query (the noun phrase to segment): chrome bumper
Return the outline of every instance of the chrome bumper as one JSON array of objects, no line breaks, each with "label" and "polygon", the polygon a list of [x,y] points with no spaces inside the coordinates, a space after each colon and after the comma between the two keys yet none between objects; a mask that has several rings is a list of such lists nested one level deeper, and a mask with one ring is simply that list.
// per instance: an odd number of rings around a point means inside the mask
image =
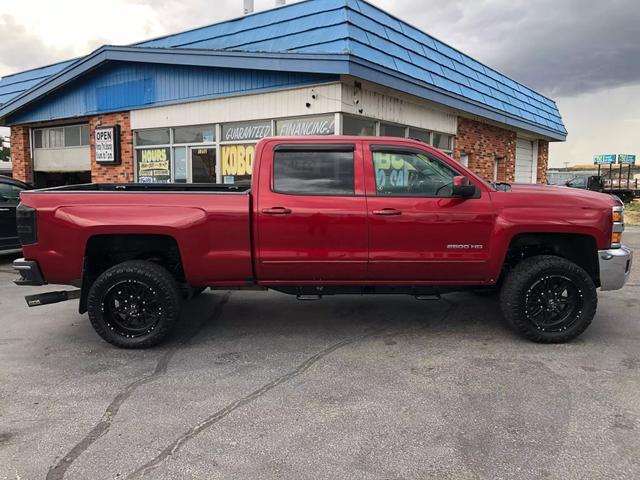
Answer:
[{"label": "chrome bumper", "polygon": [[598,251],[601,290],[605,291],[621,289],[626,282],[630,274],[633,256],[633,251],[625,246],[618,248]]}]

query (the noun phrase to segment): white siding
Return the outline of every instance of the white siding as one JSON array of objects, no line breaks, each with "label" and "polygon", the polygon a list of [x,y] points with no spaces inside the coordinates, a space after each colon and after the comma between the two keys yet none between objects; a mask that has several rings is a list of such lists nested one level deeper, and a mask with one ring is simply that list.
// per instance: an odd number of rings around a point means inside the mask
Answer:
[{"label": "white siding", "polygon": [[525,139],[518,138],[517,141],[516,155],[515,172],[515,181],[518,183],[536,183],[537,179],[537,142]]},{"label": "white siding", "polygon": [[[131,128],[134,130],[147,128],[231,122],[288,117],[320,114],[340,111],[341,101],[341,87],[339,83],[265,93],[231,97],[152,108],[131,111]],[[311,98],[315,93],[316,99]],[[310,107],[305,106],[310,102]]]},{"label": "white siding", "polygon": [[90,150],[90,146],[83,147],[74,147],[50,149],[34,149],[34,171],[49,172],[64,172],[87,171],[91,171]]},{"label": "white siding", "polygon": [[[352,83],[344,83],[342,89],[343,99],[341,111],[352,114],[424,129],[455,135],[457,131],[457,115],[453,112],[446,111],[444,107],[440,108],[429,102],[392,90],[370,84],[364,83],[362,89],[355,89]],[[361,108],[363,113],[358,113]]]},{"label": "white siding", "polygon": [[238,96],[136,110],[131,111],[131,126],[133,130],[149,128],[269,119],[342,112],[444,133],[455,135],[457,130],[457,117],[455,113],[436,108],[433,104],[404,94],[368,84],[354,96],[354,85],[346,83],[329,84],[264,93]]}]

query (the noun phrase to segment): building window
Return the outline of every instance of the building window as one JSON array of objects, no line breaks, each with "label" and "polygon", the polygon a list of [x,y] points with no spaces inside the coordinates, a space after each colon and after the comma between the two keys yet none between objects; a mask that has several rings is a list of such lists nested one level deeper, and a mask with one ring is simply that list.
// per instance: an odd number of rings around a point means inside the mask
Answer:
[{"label": "building window", "polygon": [[139,183],[170,183],[172,178],[171,169],[170,149],[167,147],[159,147],[155,148],[144,148],[136,150],[136,178]]},{"label": "building window", "polygon": [[406,127],[401,126],[392,124],[384,123],[380,123],[380,136],[397,137],[406,137]]},{"label": "building window", "polygon": [[343,118],[343,135],[364,136],[375,136],[376,132],[376,121],[371,119],[349,116],[345,115]]},{"label": "building window", "polygon": [[433,137],[432,146],[446,153],[451,154],[453,147],[453,136],[445,134],[433,132]]},{"label": "building window", "polygon": [[416,128],[411,128],[410,126],[408,136],[409,138],[421,141],[427,144],[431,144],[431,132],[427,130],[424,130]]},{"label": "building window", "polygon": [[160,128],[158,129],[141,130],[135,132],[135,142],[136,146],[144,146],[167,145],[171,144],[170,137],[170,128]]},{"label": "building window", "polygon": [[311,117],[305,117],[286,119],[276,121],[276,134],[279,136],[304,136],[331,135],[335,135],[335,116],[334,114]]},{"label": "building window", "polygon": [[60,127],[56,127],[37,129],[33,131],[33,138],[34,148],[39,149],[52,149],[78,147],[85,147],[90,145],[89,132],[89,124],[75,125]]},{"label": "building window", "polygon": [[214,143],[216,139],[215,136],[215,125],[207,125],[205,126],[198,126],[180,127],[174,128],[174,137],[173,144],[183,144]]},{"label": "building window", "polygon": [[274,191],[279,193],[303,195],[345,196],[354,196],[354,152],[333,152],[327,151],[313,152],[280,151],[275,153],[274,162]]}]

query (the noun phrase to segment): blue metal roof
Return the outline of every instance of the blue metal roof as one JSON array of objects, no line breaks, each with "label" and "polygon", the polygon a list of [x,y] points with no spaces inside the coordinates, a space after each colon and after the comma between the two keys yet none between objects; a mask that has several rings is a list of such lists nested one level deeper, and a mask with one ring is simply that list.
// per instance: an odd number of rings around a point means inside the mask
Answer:
[{"label": "blue metal roof", "polygon": [[[333,54],[346,56],[350,66],[323,73],[350,74],[423,97],[474,114],[563,140],[567,133],[555,102],[471,58],[363,0],[307,0],[302,2],[208,26],[139,43],[132,48],[147,51],[151,49],[182,51],[191,50],[212,51],[268,53],[296,54]],[[38,70],[3,78],[0,82],[0,103],[6,103],[0,110],[0,117],[10,101],[37,87],[50,75],[72,68],[68,62]],[[306,72],[318,72],[311,59],[306,65]],[[289,69],[305,67],[298,62],[297,66],[289,65]]]}]

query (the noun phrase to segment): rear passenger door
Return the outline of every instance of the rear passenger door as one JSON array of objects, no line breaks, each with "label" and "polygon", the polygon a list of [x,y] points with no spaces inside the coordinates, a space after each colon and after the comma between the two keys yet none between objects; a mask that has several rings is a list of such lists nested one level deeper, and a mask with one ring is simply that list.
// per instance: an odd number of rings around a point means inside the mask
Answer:
[{"label": "rear passenger door", "polygon": [[257,230],[257,274],[262,282],[277,283],[299,282],[316,284],[354,281],[364,279],[367,272],[368,250],[367,212],[363,181],[363,162],[360,142],[351,143],[308,145],[302,143],[274,144],[263,151],[260,164],[258,198],[256,208]]},{"label": "rear passenger door", "polygon": [[17,248],[20,246],[17,232],[16,219],[16,209],[20,200],[20,193],[23,189],[17,186],[6,183],[0,183],[0,250],[4,249]]}]

